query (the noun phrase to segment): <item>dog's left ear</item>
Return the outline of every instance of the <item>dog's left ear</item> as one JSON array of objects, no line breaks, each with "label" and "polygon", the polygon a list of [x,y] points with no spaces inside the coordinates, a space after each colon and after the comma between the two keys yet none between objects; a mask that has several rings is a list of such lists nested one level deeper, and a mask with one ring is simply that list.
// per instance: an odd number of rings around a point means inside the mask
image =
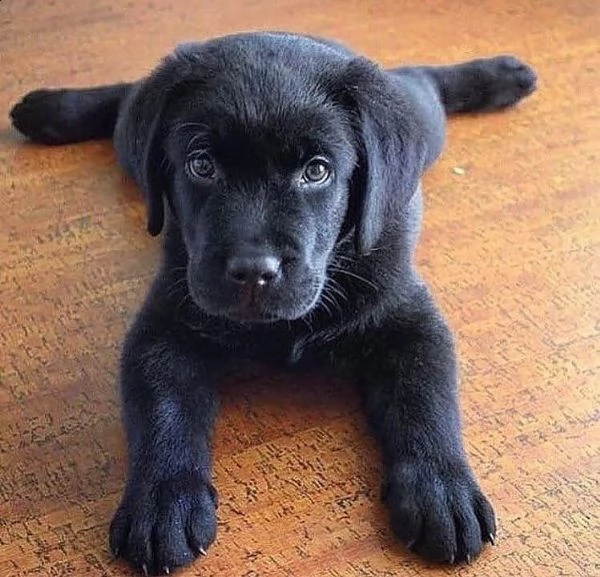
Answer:
[{"label": "dog's left ear", "polygon": [[403,208],[418,188],[425,165],[427,154],[426,138],[417,113],[411,106],[411,99],[403,92],[391,75],[366,59],[359,58],[352,61],[346,66],[336,84],[345,106],[349,111],[358,151],[358,162],[351,183],[349,216],[355,229],[356,250],[360,254],[366,254],[375,247],[382,234],[386,221]]}]

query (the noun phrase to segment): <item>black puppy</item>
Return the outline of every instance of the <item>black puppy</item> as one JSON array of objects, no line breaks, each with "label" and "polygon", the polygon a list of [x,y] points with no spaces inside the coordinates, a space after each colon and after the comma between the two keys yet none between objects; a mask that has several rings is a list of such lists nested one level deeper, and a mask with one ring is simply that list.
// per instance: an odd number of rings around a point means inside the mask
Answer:
[{"label": "black puppy", "polygon": [[254,33],[180,46],[146,80],[92,89],[35,91],[12,109],[13,126],[35,141],[60,144],[113,136],[121,164],[145,191],[151,235],[158,235],[165,223],[164,260],[146,301],[126,339],[122,361],[122,391],[130,460],[127,486],[110,530],[111,549],[145,572],[160,573],[191,562],[215,540],[217,495],[211,483],[211,440],[216,404],[214,379],[232,357],[251,357],[273,362],[307,359],[343,366],[359,382],[367,415],[380,442],[385,466],[384,493],[394,531],[407,547],[429,560],[449,563],[470,562],[495,535],[494,511],[479,488],[464,452],[457,398],[457,369],[452,336],[412,261],[421,218],[420,178],[442,150],[446,113],[502,109],[511,106],[535,89],[535,72],[509,55],[451,66],[382,69],[333,42],[283,33]]}]

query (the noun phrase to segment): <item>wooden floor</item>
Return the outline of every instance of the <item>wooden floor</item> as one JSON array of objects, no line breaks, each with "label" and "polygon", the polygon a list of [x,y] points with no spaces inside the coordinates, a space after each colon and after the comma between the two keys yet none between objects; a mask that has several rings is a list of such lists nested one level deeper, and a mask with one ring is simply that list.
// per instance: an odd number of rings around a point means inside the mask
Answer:
[{"label": "wooden floor", "polygon": [[108,557],[106,530],[123,488],[126,460],[116,387],[116,365],[123,333],[142,299],[159,257],[159,243],[145,234],[144,210],[134,187],[123,180],[109,142],[50,149],[26,144],[9,128],[5,113],[24,92],[37,87],[105,83],[141,76],[178,41],[211,36],[242,29],[271,28],[304,31],[338,38],[387,66],[402,62],[445,62],[511,51],[531,62],[540,73],[540,91],[514,112],[453,120],[446,155],[426,177],[426,223],[418,259],[459,337],[466,439],[472,462],[499,515],[499,540],[473,566],[454,569],[428,568],[394,542],[379,495],[377,451],[365,428],[352,386],[325,374],[303,380],[254,368],[225,386],[216,441],[216,482],[220,491],[219,538],[207,557],[182,574],[210,577],[329,577],[447,575],[488,577],[600,575],[600,425],[600,6],[595,0],[467,0],[455,3],[442,0],[302,0],[136,1],[1,0],[0,11],[0,149],[0,576],[130,576],[130,569]]}]

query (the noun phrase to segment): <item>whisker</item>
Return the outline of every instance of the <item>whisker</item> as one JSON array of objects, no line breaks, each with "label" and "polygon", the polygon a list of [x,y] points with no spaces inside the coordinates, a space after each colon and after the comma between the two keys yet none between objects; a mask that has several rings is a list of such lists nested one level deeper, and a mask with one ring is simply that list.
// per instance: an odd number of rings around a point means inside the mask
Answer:
[{"label": "whisker", "polygon": [[326,294],[327,299],[330,304],[336,308],[340,315],[343,313],[342,308],[338,302],[333,295],[330,294]]},{"label": "whisker", "polygon": [[301,319],[311,333],[313,332],[313,328],[311,322],[310,322],[314,314],[312,310],[308,313],[308,314],[301,317]]},{"label": "whisker", "polygon": [[334,257],[333,261],[334,265],[336,260],[344,261],[349,262],[355,263],[356,259],[353,257],[346,255],[338,254]]},{"label": "whisker", "polygon": [[330,290],[345,301],[348,301],[348,296],[345,292],[342,286],[339,282],[329,276],[327,279],[327,283]]},{"label": "whisker", "polygon": [[373,282],[368,279],[346,269],[332,265],[330,265],[331,270],[340,274],[344,274],[357,280],[362,282],[376,291],[379,291],[379,286]]},{"label": "whisker", "polygon": [[334,280],[328,277],[326,280],[323,292],[323,297],[327,298],[328,302],[336,307],[340,314],[344,313],[343,312],[342,308],[335,296],[340,296],[346,300],[346,296],[331,282]]},{"label": "whisker", "polygon": [[330,315],[328,316],[333,316],[332,312],[328,305],[326,303],[326,299],[327,295],[323,294],[321,296],[322,299],[319,304],[321,305],[321,307],[325,309],[325,311]]},{"label": "whisker", "polygon": [[185,304],[186,304],[188,300],[192,302],[193,304],[193,300],[190,293],[188,291],[183,297],[178,304],[175,309],[175,312],[178,312],[181,307]]},{"label": "whisker", "polygon": [[181,285],[187,281],[187,280],[188,279],[185,277],[178,279],[169,286],[166,291],[167,296],[172,297],[177,290]]}]

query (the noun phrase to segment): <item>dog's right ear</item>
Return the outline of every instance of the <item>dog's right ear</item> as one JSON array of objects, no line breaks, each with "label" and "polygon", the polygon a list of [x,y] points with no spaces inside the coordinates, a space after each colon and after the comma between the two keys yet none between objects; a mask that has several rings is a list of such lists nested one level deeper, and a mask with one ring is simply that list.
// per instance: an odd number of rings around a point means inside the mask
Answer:
[{"label": "dog's right ear", "polygon": [[165,134],[164,118],[166,109],[173,98],[193,76],[195,70],[194,63],[198,61],[198,54],[201,44],[190,43],[179,47],[170,55],[145,79],[135,85],[123,105],[115,131],[115,144],[120,162],[142,190],[146,201],[148,218],[147,230],[154,237],[161,232],[164,222],[164,200],[169,198],[172,175],[163,145]]},{"label": "dog's right ear", "polygon": [[427,142],[417,112],[409,99],[395,84],[388,74],[375,64],[363,58],[357,58],[350,61],[328,81],[328,86],[334,88],[334,97],[346,110],[353,128],[358,155],[358,160],[350,185],[350,207],[345,229],[354,228],[357,254],[366,255],[377,246],[386,225],[386,221],[402,210],[417,190],[427,157]]}]

